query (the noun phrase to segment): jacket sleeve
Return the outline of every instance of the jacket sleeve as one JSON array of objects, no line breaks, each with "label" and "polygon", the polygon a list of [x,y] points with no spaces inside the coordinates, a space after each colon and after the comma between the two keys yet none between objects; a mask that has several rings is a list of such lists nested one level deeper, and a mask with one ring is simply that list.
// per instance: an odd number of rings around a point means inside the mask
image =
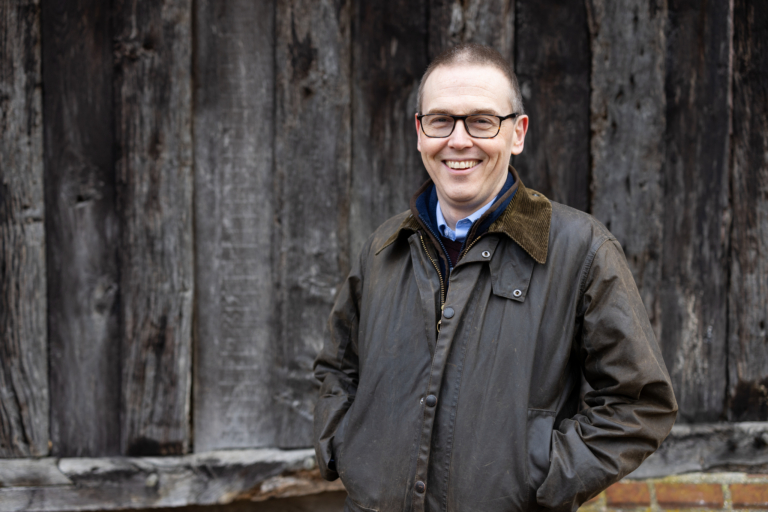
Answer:
[{"label": "jacket sleeve", "polygon": [[334,438],[338,427],[354,400],[359,380],[358,339],[359,311],[362,289],[362,266],[359,257],[340,290],[328,321],[330,335],[314,363],[314,376],[320,383],[320,394],[314,409],[314,446],[322,478],[334,481],[339,476],[331,460],[336,456],[333,452]]},{"label": "jacket sleeve", "polygon": [[546,478],[537,491],[537,502],[545,507],[560,511],[574,511],[585,501],[636,469],[659,446],[671,429],[676,416],[677,406],[670,380],[644,306],[620,245],[610,238],[597,248],[583,284],[580,305],[581,327],[575,341],[584,377],[592,388],[583,396],[587,407],[571,418],[563,421],[553,433],[551,443],[550,467]]}]

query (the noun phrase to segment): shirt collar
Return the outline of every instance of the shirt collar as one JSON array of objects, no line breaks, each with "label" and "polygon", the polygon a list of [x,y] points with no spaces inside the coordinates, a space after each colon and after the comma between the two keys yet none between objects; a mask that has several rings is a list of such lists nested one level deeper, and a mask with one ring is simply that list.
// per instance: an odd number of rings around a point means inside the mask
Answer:
[{"label": "shirt collar", "polygon": [[[548,199],[540,193],[526,188],[520,180],[516,170],[510,165],[510,171],[514,177],[517,190],[508,205],[493,222],[488,229],[488,233],[499,233],[504,234],[513,240],[535,260],[543,265],[547,260],[548,244],[552,207]],[[375,253],[378,254],[395,241],[404,232],[414,232],[422,227],[417,219],[418,213],[415,207],[415,201],[428,187],[432,186],[432,181],[428,180],[417,192],[411,200],[411,210],[408,215],[404,215],[404,219],[400,225],[383,243]]]},{"label": "shirt collar", "polygon": [[444,237],[456,241],[463,242],[466,238],[472,225],[492,206],[496,198],[493,199],[473,213],[457,221],[455,231],[448,226],[443,214],[438,200],[436,208],[436,218],[439,232]]}]

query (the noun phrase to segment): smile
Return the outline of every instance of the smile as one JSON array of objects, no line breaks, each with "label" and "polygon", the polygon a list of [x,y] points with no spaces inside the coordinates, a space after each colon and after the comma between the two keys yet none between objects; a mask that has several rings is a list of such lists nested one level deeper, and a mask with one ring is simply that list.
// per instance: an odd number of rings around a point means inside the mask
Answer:
[{"label": "smile", "polygon": [[452,169],[467,169],[475,166],[479,164],[481,160],[444,160],[445,165]]}]

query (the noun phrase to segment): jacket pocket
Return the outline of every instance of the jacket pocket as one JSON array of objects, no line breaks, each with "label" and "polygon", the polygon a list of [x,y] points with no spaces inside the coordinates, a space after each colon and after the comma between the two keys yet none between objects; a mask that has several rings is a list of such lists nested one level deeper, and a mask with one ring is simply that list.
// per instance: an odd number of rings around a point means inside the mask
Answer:
[{"label": "jacket pocket", "polygon": [[348,496],[345,501],[345,505],[344,512],[378,512],[378,510],[376,509],[363,507],[354,501]]},{"label": "jacket pocket", "polygon": [[527,464],[529,485],[534,493],[541,485],[544,481],[548,473],[550,465],[550,455],[552,432],[556,413],[552,411],[528,409],[527,432],[527,437],[528,459]]}]

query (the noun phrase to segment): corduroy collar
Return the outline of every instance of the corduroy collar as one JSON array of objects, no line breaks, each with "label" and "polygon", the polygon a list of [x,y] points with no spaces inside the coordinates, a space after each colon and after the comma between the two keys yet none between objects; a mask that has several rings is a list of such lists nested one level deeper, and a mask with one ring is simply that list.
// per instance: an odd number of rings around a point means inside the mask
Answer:
[{"label": "corduroy collar", "polygon": [[[488,229],[486,233],[498,233],[506,235],[515,242],[538,263],[545,264],[547,257],[550,225],[551,221],[552,207],[548,199],[541,194],[524,186],[515,169],[510,164],[509,169],[516,181],[517,191],[505,210]],[[375,254],[380,253],[383,249],[395,242],[401,233],[418,231],[421,227],[420,223],[412,213],[401,224],[388,238]],[[417,191],[411,203],[432,184],[431,178]]]}]

